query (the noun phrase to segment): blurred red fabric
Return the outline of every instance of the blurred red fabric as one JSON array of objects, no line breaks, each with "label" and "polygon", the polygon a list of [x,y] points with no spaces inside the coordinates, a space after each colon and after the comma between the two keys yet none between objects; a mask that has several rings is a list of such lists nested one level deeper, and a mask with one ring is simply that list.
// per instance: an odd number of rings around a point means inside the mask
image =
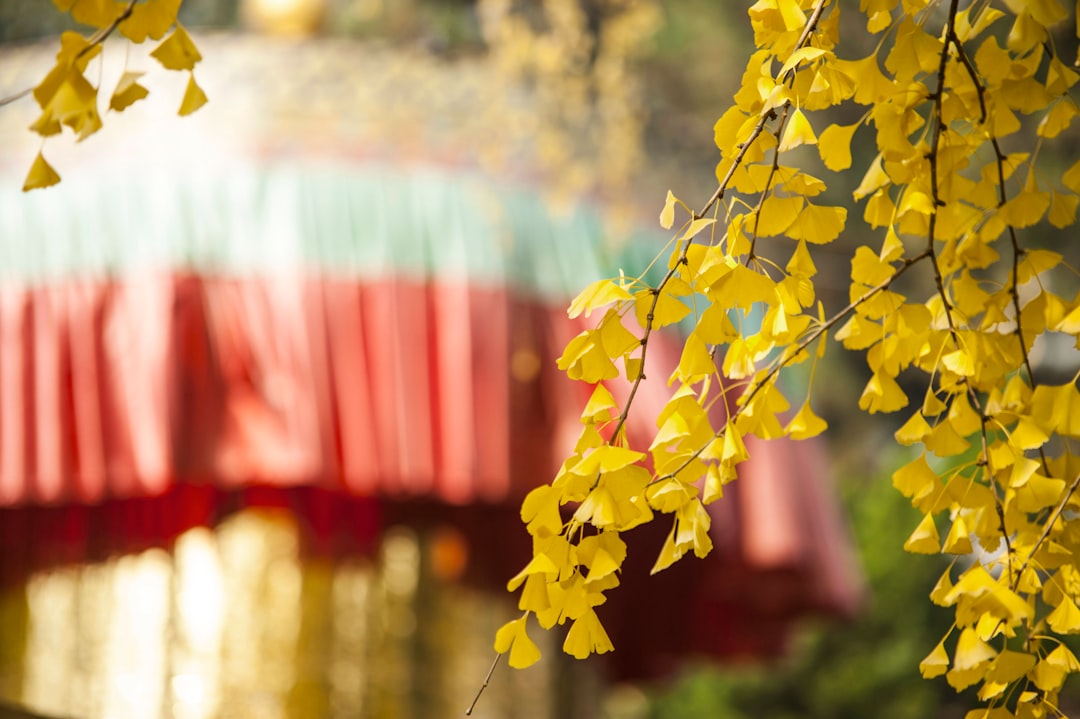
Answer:
[{"label": "blurred red fabric", "polygon": [[[190,526],[211,526],[232,511],[251,506],[285,506],[300,519],[311,553],[369,552],[388,523],[456,527],[468,541],[468,579],[498,589],[527,559],[530,544],[516,513],[525,492],[551,479],[576,438],[589,387],[567,380],[554,364],[564,345],[586,325],[568,319],[564,310],[498,287],[392,278],[376,281],[297,276],[245,278],[176,274],[107,281],[82,280],[31,287],[0,286],[0,576],[13,582],[40,568],[168,544]],[[621,588],[601,611],[617,648],[614,667],[619,677],[653,676],[672,667],[689,652],[722,657],[759,656],[779,651],[791,620],[809,612],[847,614],[859,603],[860,583],[818,443],[780,441],[748,445],[752,456],[722,500],[710,506],[716,550],[705,560],[687,559],[654,578],[647,574],[667,530],[665,520],[627,534],[631,552]],[[646,376],[629,429],[631,446],[647,447],[655,431],[648,421],[666,401],[666,378],[679,359],[679,343],[658,332],[649,346]],[[627,394],[626,382],[611,382],[616,398]]]}]

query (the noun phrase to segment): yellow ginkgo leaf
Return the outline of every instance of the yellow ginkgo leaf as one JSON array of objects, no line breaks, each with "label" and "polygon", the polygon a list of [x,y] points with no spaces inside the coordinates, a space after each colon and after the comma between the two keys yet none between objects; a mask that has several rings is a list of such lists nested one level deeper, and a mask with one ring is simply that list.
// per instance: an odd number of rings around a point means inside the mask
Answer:
[{"label": "yellow ginkgo leaf", "polygon": [[564,641],[563,650],[578,659],[584,659],[594,653],[602,654],[615,649],[594,610],[589,609],[573,622]]},{"label": "yellow ginkgo leaf", "polygon": [[1058,502],[1065,488],[1066,483],[1059,479],[1045,477],[1039,474],[1034,474],[1024,485],[1016,490],[1016,507],[1027,512],[1035,512],[1054,505]]},{"label": "yellow ginkgo leaf", "polygon": [[602,384],[597,384],[584,410],[582,411],[581,418],[583,422],[602,422],[610,419],[610,410],[614,409],[618,406],[609,390]]},{"label": "yellow ginkgo leaf", "polygon": [[826,421],[813,412],[808,400],[790,421],[785,429],[786,433],[794,439],[801,440],[819,435],[827,429],[828,425]]},{"label": "yellow ginkgo leaf", "polygon": [[928,679],[943,675],[948,669],[950,664],[950,660],[945,648],[943,639],[930,654],[925,657],[919,664],[919,669],[921,674],[924,679]]},{"label": "yellow ginkgo leaf", "polygon": [[886,374],[875,373],[867,384],[859,400],[859,407],[872,414],[879,412],[889,413],[898,410],[907,405],[909,399],[894,378]]},{"label": "yellow ginkgo leaf", "polygon": [[149,93],[147,89],[136,81],[145,73],[125,71],[119,80],[110,99],[109,108],[117,112],[121,112],[135,102],[146,97]]},{"label": "yellow ginkgo leaf", "polygon": [[650,572],[650,574],[654,575],[670,566],[680,559],[685,552],[685,549],[680,549],[676,546],[675,539],[675,530],[674,525],[663,545],[655,563]]},{"label": "yellow ginkgo leaf", "polygon": [[549,485],[542,485],[535,488],[528,493],[522,503],[521,512],[522,521],[526,523],[528,532],[535,536],[551,536],[558,535],[562,529],[563,523],[559,509],[560,503],[560,492]]},{"label": "yellow ginkgo leaf", "polygon": [[26,192],[30,190],[48,187],[59,183],[61,178],[51,165],[50,166],[44,158],[40,151],[35,158],[28,173],[21,191]]},{"label": "yellow ginkgo leaf", "polygon": [[826,244],[836,239],[845,227],[847,212],[846,208],[837,206],[824,206],[807,203],[787,231],[787,235],[792,239],[804,239],[808,242],[815,244]]},{"label": "yellow ginkgo leaf", "polygon": [[766,198],[755,220],[753,226],[758,236],[774,236],[782,234],[795,222],[805,203],[804,199],[798,196],[784,197],[779,197],[773,194]]},{"label": "yellow ginkgo leaf", "polygon": [[63,12],[70,12],[72,18],[80,23],[97,27],[103,27],[108,25],[118,18],[123,9],[123,4],[119,3],[114,0],[54,0],[54,4]]},{"label": "yellow ginkgo leaf", "polygon": [[672,227],[674,220],[674,214],[675,204],[679,202],[670,190],[668,190],[664,206],[660,214],[659,221],[661,227],[666,230]]},{"label": "yellow ginkgo leaf", "polygon": [[940,552],[941,548],[939,534],[932,516],[927,513],[902,547],[910,553],[930,554],[936,554]]},{"label": "yellow ginkgo leaf", "polygon": [[783,152],[788,151],[805,144],[817,144],[818,140],[809,122],[801,110],[795,109],[789,118],[779,144],[778,151]]},{"label": "yellow ginkgo leaf", "polygon": [[1036,657],[1029,653],[1010,650],[1003,650],[994,660],[987,676],[988,681],[992,681],[996,683],[1007,684],[1024,676],[1036,664]]},{"label": "yellow ginkgo leaf", "polygon": [[1060,633],[1075,633],[1080,631],[1080,608],[1068,597],[1063,597],[1056,608],[1046,617],[1047,622],[1054,631]]},{"label": "yellow ginkgo leaf", "polygon": [[950,554],[970,554],[973,550],[973,548],[965,519],[959,515],[954,521],[946,537],[942,548],[942,552]]},{"label": "yellow ginkgo leaf", "polygon": [[182,0],[146,0],[133,6],[129,18],[119,25],[118,30],[123,35],[136,43],[144,42],[148,37],[156,40],[161,38],[176,21],[180,5]]},{"label": "yellow ginkgo leaf", "polygon": [[796,249],[786,266],[785,270],[791,275],[799,277],[808,278],[813,277],[817,272],[817,268],[813,261],[805,240],[800,240],[797,245]]},{"label": "yellow ginkgo leaf", "polygon": [[705,343],[695,331],[687,337],[678,367],[672,375],[685,383],[694,383],[717,372],[716,364]]},{"label": "yellow ginkgo leaf", "polygon": [[1080,197],[1070,193],[1052,192],[1048,220],[1053,227],[1063,229],[1073,224],[1076,220],[1078,205],[1080,201]]},{"label": "yellow ginkgo leaf", "polygon": [[923,441],[928,450],[940,457],[955,456],[964,452],[970,447],[970,443],[963,436],[959,434],[951,420],[939,421],[932,431]]},{"label": "yellow ginkgo leaf", "polygon": [[826,167],[834,172],[848,169],[852,165],[851,144],[854,133],[861,123],[856,123],[846,126],[831,124],[820,135],[818,143],[818,150],[822,160]]},{"label": "yellow ginkgo leaf", "polygon": [[778,73],[778,77],[782,77],[802,62],[809,62],[817,59],[826,54],[828,52],[820,48],[809,46],[805,46],[798,49],[791,54]]},{"label": "yellow ginkgo leaf", "polygon": [[962,631],[955,650],[954,659],[954,667],[961,670],[972,669],[984,662],[994,659],[998,655],[995,649],[981,639],[973,629],[969,627]]},{"label": "yellow ginkgo leaf", "polygon": [[568,308],[567,313],[570,318],[575,318],[583,314],[588,318],[594,310],[617,301],[634,299],[632,295],[621,285],[610,279],[604,279],[593,282],[589,285],[576,296]]},{"label": "yellow ginkgo leaf", "polygon": [[[672,291],[673,282],[669,281],[657,296],[650,291],[640,291],[635,294],[635,311],[639,324],[643,327],[650,321],[654,329],[679,322],[691,312],[691,308],[686,303],[681,301]],[[655,306],[652,304],[655,298]]]},{"label": "yellow ginkgo leaf", "polygon": [[511,667],[520,669],[530,666],[540,659],[540,650],[528,635],[526,629],[527,615],[504,624],[497,632],[494,645],[496,652],[501,654],[510,651],[509,662]]},{"label": "yellow ginkgo leaf", "polygon": [[1024,228],[1029,227],[1037,223],[1049,209],[1051,199],[1049,193],[1033,190],[1025,190],[1016,195],[999,208],[998,215],[1003,222],[1010,226],[1017,228]]},{"label": "yellow ginkgo leaf", "polygon": [[1063,185],[1075,193],[1080,194],[1080,159],[1069,167],[1062,176],[1061,180]]},{"label": "yellow ginkgo leaf", "polygon": [[941,576],[931,591],[929,596],[932,602],[939,606],[949,606],[956,601],[954,599],[951,603],[947,598],[954,585],[951,580],[951,566]]},{"label": "yellow ginkgo leaf", "polygon": [[207,97],[201,88],[196,82],[193,73],[189,77],[183,100],[177,114],[181,116],[186,116],[194,112],[203,106],[207,101]]},{"label": "yellow ginkgo leaf", "polygon": [[924,418],[923,413],[920,411],[913,414],[905,424],[898,429],[894,434],[895,439],[901,444],[908,446],[921,441],[930,434],[931,428]]},{"label": "yellow ginkgo leaf", "polygon": [[543,574],[553,578],[558,575],[559,567],[545,554],[538,552],[520,572],[508,581],[507,587],[509,591],[514,591],[524,582],[527,577],[536,574]]},{"label": "yellow ginkgo leaf", "polygon": [[531,574],[526,579],[520,595],[518,605],[519,609],[538,613],[550,610],[551,604],[547,579],[541,574]]},{"label": "yellow ginkgo leaf", "polygon": [[201,60],[202,56],[183,27],[178,24],[172,33],[156,48],[150,53],[164,68],[172,70],[192,70],[197,62]]},{"label": "yellow ginkgo leaf", "polygon": [[679,238],[680,241],[683,240],[691,239],[701,232],[705,228],[715,223],[715,218],[697,218],[692,221],[687,228]]},{"label": "yellow ginkgo leaf", "polygon": [[1069,673],[1080,672],[1080,661],[1069,649],[1065,644],[1059,643],[1057,647],[1044,657],[1044,661]]},{"label": "yellow ginkgo leaf", "polygon": [[1067,96],[1054,104],[1040,122],[1037,128],[1037,134],[1042,137],[1054,138],[1069,127],[1075,117],[1080,113],[1075,102]]}]

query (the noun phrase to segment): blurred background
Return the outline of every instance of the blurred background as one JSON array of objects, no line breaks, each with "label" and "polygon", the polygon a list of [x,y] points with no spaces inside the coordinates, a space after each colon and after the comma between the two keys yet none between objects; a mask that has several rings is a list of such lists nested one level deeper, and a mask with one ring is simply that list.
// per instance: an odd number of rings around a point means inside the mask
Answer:
[{"label": "blurred background", "polygon": [[[126,69],[145,71],[150,94],[81,145],[64,135],[43,145],[63,184],[24,195],[18,190],[41,141],[26,129],[38,113],[29,97],[0,108],[0,710],[52,717],[429,717],[464,713],[491,665],[494,630],[517,612],[503,585],[528,559],[529,543],[516,512],[525,491],[550,478],[573,441],[586,395],[554,369],[563,344],[583,327],[565,316],[567,301],[593,279],[642,271],[667,240],[655,224],[666,191],[699,206],[715,188],[712,124],[729,103],[752,45],[744,4],[689,0],[185,0],[181,16],[205,58],[194,71],[210,102],[190,118],[175,117],[187,77],[159,69],[144,49],[110,41],[97,71],[105,88]],[[900,550],[918,515],[890,485],[890,468],[902,462],[887,421],[868,425],[853,410],[865,369],[834,350],[816,378],[815,407],[832,425],[828,443],[763,443],[713,513],[714,554],[647,577],[662,536],[634,530],[623,585],[599,611],[617,650],[584,663],[561,655],[561,632],[533,631],[545,658],[525,672],[498,668],[474,715],[482,717],[960,717],[973,698],[920,678],[916,667],[949,626],[949,614],[926,600],[945,564]],[[32,87],[51,67],[59,32],[72,27],[50,2],[0,2],[0,97]],[[846,304],[849,249],[868,240],[853,232],[815,255],[827,308]],[[660,336],[649,376],[665,377],[678,358],[678,337]],[[829,178],[832,200],[845,203],[857,178]],[[642,404],[663,403],[663,382],[646,389]],[[650,428],[639,422],[631,434],[647,445]]]}]

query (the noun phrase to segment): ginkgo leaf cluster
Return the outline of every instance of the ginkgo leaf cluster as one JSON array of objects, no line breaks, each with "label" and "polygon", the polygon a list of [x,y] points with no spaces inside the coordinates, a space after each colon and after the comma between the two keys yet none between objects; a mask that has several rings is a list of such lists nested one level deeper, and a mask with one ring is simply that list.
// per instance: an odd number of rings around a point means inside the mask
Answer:
[{"label": "ginkgo leaf cluster", "polygon": [[[1076,68],[1055,49],[1055,32],[1070,16],[1060,1],[861,0],[861,25],[878,46],[870,55],[852,58],[839,32],[840,16],[856,9],[834,0],[758,0],[748,12],[755,43],[731,106],[715,123],[718,185],[706,205],[696,211],[669,191],[658,221],[673,233],[663,278],[653,285],[631,274],[592,284],[573,301],[571,315],[599,315],[599,322],[572,340],[558,363],[571,377],[594,385],[576,448],[551,484],[529,494],[521,514],[534,541],[534,558],[509,587],[523,587],[514,632],[533,615],[544,629],[570,622],[565,649],[576,656],[613,648],[602,630],[604,593],[616,589],[635,526],[658,520],[671,526],[653,570],[711,551],[709,502],[718,501],[748,455],[746,438],[814,438],[828,427],[814,411],[814,376],[829,336],[866,360],[870,378],[850,399],[869,414],[905,412],[896,442],[913,449],[913,459],[893,473],[893,484],[923,516],[903,545],[911,552],[954,558],[929,600],[955,613],[953,628],[919,665],[924,677],[942,676],[957,690],[976,686],[984,717],[1054,717],[1061,685],[1080,665],[1061,638],[1080,631],[1080,451],[1080,393],[1077,376],[1057,385],[1041,381],[1031,353],[1037,339],[1054,332],[1080,346],[1080,301],[1076,267],[1045,243],[1053,229],[1074,228],[1080,196],[1080,163],[1050,149],[1077,124]],[[670,398],[655,418],[656,435],[649,446],[630,446],[625,430],[643,365],[654,332],[676,323],[685,332],[681,359],[669,378]],[[817,292],[818,248],[843,236],[860,239],[850,259],[849,302],[827,309]],[[831,172],[853,173],[855,214],[824,199]],[[788,250],[768,257],[761,238],[786,238]],[[605,385],[618,380],[632,387],[621,407]],[[790,367],[808,362],[808,381],[795,382]],[[845,125],[832,123],[838,105],[850,106]],[[532,651],[510,659],[518,667],[538,659]]]},{"label": "ginkgo leaf cluster", "polygon": [[[104,41],[115,31],[132,43],[142,43],[148,40],[162,41],[150,54],[165,69],[188,72],[188,84],[179,109],[180,116],[192,113],[208,100],[195,79],[194,67],[201,59],[200,53],[177,18],[182,0],[153,0],[121,2],[114,0],[54,0],[54,4],[80,24],[95,28],[90,36],[70,31],[62,34],[55,64],[33,90],[32,95],[42,112],[29,128],[44,139],[61,134],[66,126],[80,142],[97,132],[103,125],[98,99],[104,89],[93,80],[98,74],[88,72],[89,65],[100,58]],[[108,97],[108,110],[119,113],[148,96],[149,90],[139,82],[144,72],[125,69]],[[52,186],[60,181],[60,176],[39,150],[23,185],[24,191]]]}]

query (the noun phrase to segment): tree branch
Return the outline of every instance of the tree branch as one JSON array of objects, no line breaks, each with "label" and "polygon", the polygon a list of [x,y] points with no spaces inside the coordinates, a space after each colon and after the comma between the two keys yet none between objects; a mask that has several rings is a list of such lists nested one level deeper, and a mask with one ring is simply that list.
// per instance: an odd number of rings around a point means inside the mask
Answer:
[{"label": "tree branch", "polygon": [[[121,12],[111,23],[95,32],[88,40],[88,45],[80,50],[76,55],[75,59],[80,58],[95,47],[102,44],[118,27],[122,23],[130,17],[138,0],[130,0]],[[13,103],[32,93],[34,88],[30,87],[0,99],[0,107]]]}]

